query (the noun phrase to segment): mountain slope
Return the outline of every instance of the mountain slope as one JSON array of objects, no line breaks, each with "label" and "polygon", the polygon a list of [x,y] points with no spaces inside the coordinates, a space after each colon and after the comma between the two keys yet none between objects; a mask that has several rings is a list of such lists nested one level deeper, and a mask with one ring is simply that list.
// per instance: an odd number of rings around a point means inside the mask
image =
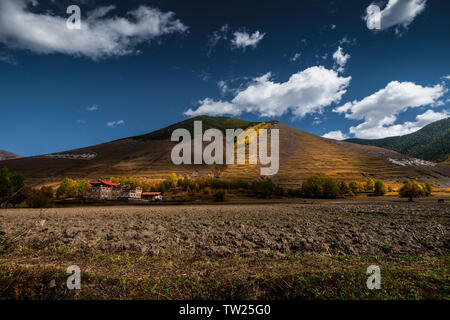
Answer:
[{"label": "mountain slope", "polygon": [[[174,165],[171,160],[171,150],[178,143],[170,141],[171,132],[175,129],[181,127],[192,131],[194,120],[202,120],[204,129],[214,127],[224,129],[230,127],[254,128],[264,126],[268,129],[279,129],[280,142],[279,171],[272,179],[283,185],[297,186],[302,181],[314,174],[325,174],[338,179],[353,180],[364,180],[370,177],[379,178],[400,184],[406,177],[432,182],[437,185],[450,186],[450,167],[412,161],[407,157],[393,151],[371,146],[366,146],[319,137],[296,129],[275,121],[260,124],[229,118],[199,117],[187,120],[150,134],[128,138],[80,149],[55,154],[10,160],[0,162],[0,167],[6,166],[15,171],[22,172],[28,179],[29,183],[38,184],[60,181],[64,177],[97,179],[126,175],[138,178],[159,179],[167,178],[173,171],[179,175],[188,175],[192,177],[213,175],[228,179],[260,179],[260,165],[247,164],[221,165]],[[204,142],[205,147],[210,142]]]},{"label": "mountain slope", "polygon": [[408,135],[391,137],[382,139],[371,140],[365,139],[347,139],[346,141],[359,144],[366,145],[376,146],[396,151],[416,158],[437,162],[448,162],[450,154],[450,117],[442,120],[432,123],[417,131]]},{"label": "mountain slope", "polygon": [[20,158],[20,156],[10,152],[2,150],[0,150],[0,161],[2,160],[6,160]]}]

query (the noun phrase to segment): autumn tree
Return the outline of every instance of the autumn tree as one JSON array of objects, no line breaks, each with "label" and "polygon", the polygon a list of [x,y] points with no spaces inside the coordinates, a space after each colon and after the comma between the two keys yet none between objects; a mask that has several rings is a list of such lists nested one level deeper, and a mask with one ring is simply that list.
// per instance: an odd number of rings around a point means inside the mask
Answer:
[{"label": "autumn tree", "polygon": [[399,195],[402,197],[409,198],[409,201],[413,201],[413,198],[422,197],[426,196],[427,192],[425,188],[421,185],[415,181],[405,181],[403,186],[399,189]]},{"label": "autumn tree", "polygon": [[375,185],[374,180],[370,178],[370,179],[367,180],[364,186],[365,191],[368,192],[373,192],[374,190]]}]

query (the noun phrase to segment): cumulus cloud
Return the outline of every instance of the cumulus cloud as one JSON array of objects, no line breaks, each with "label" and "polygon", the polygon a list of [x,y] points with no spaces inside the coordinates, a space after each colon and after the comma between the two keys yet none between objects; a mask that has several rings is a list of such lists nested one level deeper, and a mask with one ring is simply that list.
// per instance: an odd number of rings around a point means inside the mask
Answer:
[{"label": "cumulus cloud", "polygon": [[450,80],[450,75],[446,75],[448,76],[443,76],[442,79]]},{"label": "cumulus cloud", "polygon": [[340,140],[344,140],[350,137],[343,133],[339,130],[335,130],[337,131],[331,131],[323,135],[322,136],[322,137],[331,139]]},{"label": "cumulus cloud", "polygon": [[420,128],[426,122],[433,117],[437,117],[444,116],[443,112],[439,114],[428,112],[418,117],[415,123],[394,124],[397,119],[398,114],[405,111],[409,108],[419,107],[428,105],[435,106],[439,105],[440,99],[446,91],[444,87],[440,84],[430,87],[424,87],[411,82],[404,82],[392,81],[386,87],[367,97],[359,101],[349,102],[334,109],[335,112],[344,113],[346,118],[356,120],[364,120],[364,122],[356,126],[350,127],[349,131],[357,137],[371,139],[400,135],[412,132]]},{"label": "cumulus cloud", "polygon": [[271,73],[255,78],[244,88],[239,89],[231,101],[216,101],[210,98],[207,98],[199,102],[199,107],[195,110],[189,109],[184,114],[189,116],[206,115],[213,115],[215,116],[229,114],[235,116],[242,114],[244,112],[255,113],[262,117],[269,117],[280,116],[290,111],[296,117],[302,117],[310,113],[320,112],[325,107],[333,103],[338,103],[341,99],[342,95],[346,93],[346,89],[352,77],[341,77],[336,71],[327,69],[322,66],[314,66],[294,74],[285,82],[274,82],[271,78]]},{"label": "cumulus cloud", "polygon": [[231,115],[236,116],[241,114],[241,110],[237,109],[232,103],[225,101],[216,101],[210,98],[206,98],[203,100],[199,101],[200,105],[196,111],[191,109],[187,110],[184,114],[188,116],[207,115],[214,116]]},{"label": "cumulus cloud", "polygon": [[234,38],[231,41],[233,47],[243,49],[250,47],[256,48],[256,47],[260,41],[264,38],[265,34],[266,33],[260,33],[259,31],[255,31],[252,35],[244,31],[238,31],[233,34]]},{"label": "cumulus cloud", "polygon": [[50,13],[35,13],[30,10],[30,4],[37,7],[40,3],[36,0],[0,0],[0,42],[12,48],[24,49],[43,54],[61,53],[76,56],[84,56],[96,60],[113,56],[121,56],[136,53],[136,45],[143,43],[147,43],[164,35],[175,33],[184,33],[189,28],[180,21],[174,18],[175,14],[171,12],[163,12],[156,8],[141,6],[134,10],[127,13],[125,17],[105,17],[116,7],[112,6],[102,7],[87,13],[87,19],[82,20],[82,30],[69,30],[66,26],[67,17],[58,17]]},{"label": "cumulus cloud", "polygon": [[91,106],[86,108],[87,111],[97,111],[99,109],[97,105],[93,105]]},{"label": "cumulus cloud", "polygon": [[112,127],[110,128],[114,128],[120,125],[123,125],[125,122],[122,120],[116,120],[118,121],[113,121],[107,122],[107,126]]},{"label": "cumulus cloud", "polygon": [[398,33],[399,31],[398,27],[402,27],[406,29],[413,21],[415,17],[425,10],[426,0],[389,0],[385,8],[379,12],[379,14],[370,9],[370,5],[366,10],[366,14],[364,19],[368,25],[377,25],[378,19],[380,23],[380,29],[382,30],[387,29],[394,26],[397,26],[396,32]]},{"label": "cumulus cloud", "polygon": [[343,51],[343,49],[339,46],[337,50],[333,53],[334,67],[334,68],[340,72],[344,72],[345,68],[344,68],[347,62],[350,58],[351,57],[349,54],[345,54]]}]

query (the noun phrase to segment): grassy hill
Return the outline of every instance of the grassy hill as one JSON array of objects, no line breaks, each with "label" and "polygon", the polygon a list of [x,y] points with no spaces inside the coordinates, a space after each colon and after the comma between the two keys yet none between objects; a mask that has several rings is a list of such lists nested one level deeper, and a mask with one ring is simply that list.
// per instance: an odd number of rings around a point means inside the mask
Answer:
[{"label": "grassy hill", "polygon": [[450,118],[447,118],[428,125],[416,132],[406,135],[373,140],[363,139],[349,139],[345,141],[360,144],[381,147],[399,152],[413,157],[430,161],[439,162],[450,164]]},{"label": "grassy hill", "polygon": [[[280,144],[279,153],[279,172],[272,178],[278,183],[285,186],[298,186],[302,181],[315,174],[327,175],[338,179],[363,181],[370,177],[378,178],[395,183],[401,183],[406,177],[431,182],[436,185],[450,186],[450,167],[438,165],[434,166],[417,163],[401,163],[406,157],[394,151],[370,146],[366,146],[324,138],[307,133],[275,121],[256,123],[230,118],[198,117],[183,121],[152,133],[123,139],[88,147],[54,154],[0,161],[0,167],[7,166],[13,171],[22,172],[32,185],[45,184],[61,181],[64,177],[96,179],[114,176],[133,176],[139,179],[165,179],[173,172],[178,175],[192,177],[212,175],[226,179],[241,179],[248,180],[261,179],[259,164],[207,165],[174,165],[171,160],[171,150],[178,143],[170,141],[171,132],[178,128],[185,128],[192,131],[194,120],[203,120],[203,129],[216,128],[223,130],[227,128],[256,128],[279,129]],[[204,146],[210,143],[204,141]]]}]

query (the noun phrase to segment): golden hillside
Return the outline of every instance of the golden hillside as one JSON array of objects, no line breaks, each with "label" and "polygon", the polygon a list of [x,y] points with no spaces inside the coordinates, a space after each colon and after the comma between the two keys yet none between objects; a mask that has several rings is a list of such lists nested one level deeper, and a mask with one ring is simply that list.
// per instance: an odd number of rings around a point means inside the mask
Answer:
[{"label": "golden hillside", "polygon": [[279,129],[280,144],[279,171],[272,179],[283,185],[296,185],[313,174],[322,174],[344,180],[364,180],[369,177],[378,178],[394,183],[401,183],[405,178],[431,182],[438,186],[450,186],[450,167],[416,160],[393,151],[380,148],[327,139],[304,132],[278,122],[252,123],[241,120],[229,118],[196,117],[143,136],[133,137],[80,149],[48,155],[1,161],[0,167],[6,166],[15,171],[22,172],[32,184],[39,184],[55,182],[65,177],[94,179],[125,175],[149,179],[163,179],[173,172],[178,175],[201,176],[214,175],[227,179],[261,179],[259,165],[242,164],[226,165],[174,165],[171,160],[171,149],[178,143],[170,141],[171,132],[178,127],[185,128],[192,132],[193,120],[203,120],[203,130],[210,128],[222,129],[227,128]]}]

